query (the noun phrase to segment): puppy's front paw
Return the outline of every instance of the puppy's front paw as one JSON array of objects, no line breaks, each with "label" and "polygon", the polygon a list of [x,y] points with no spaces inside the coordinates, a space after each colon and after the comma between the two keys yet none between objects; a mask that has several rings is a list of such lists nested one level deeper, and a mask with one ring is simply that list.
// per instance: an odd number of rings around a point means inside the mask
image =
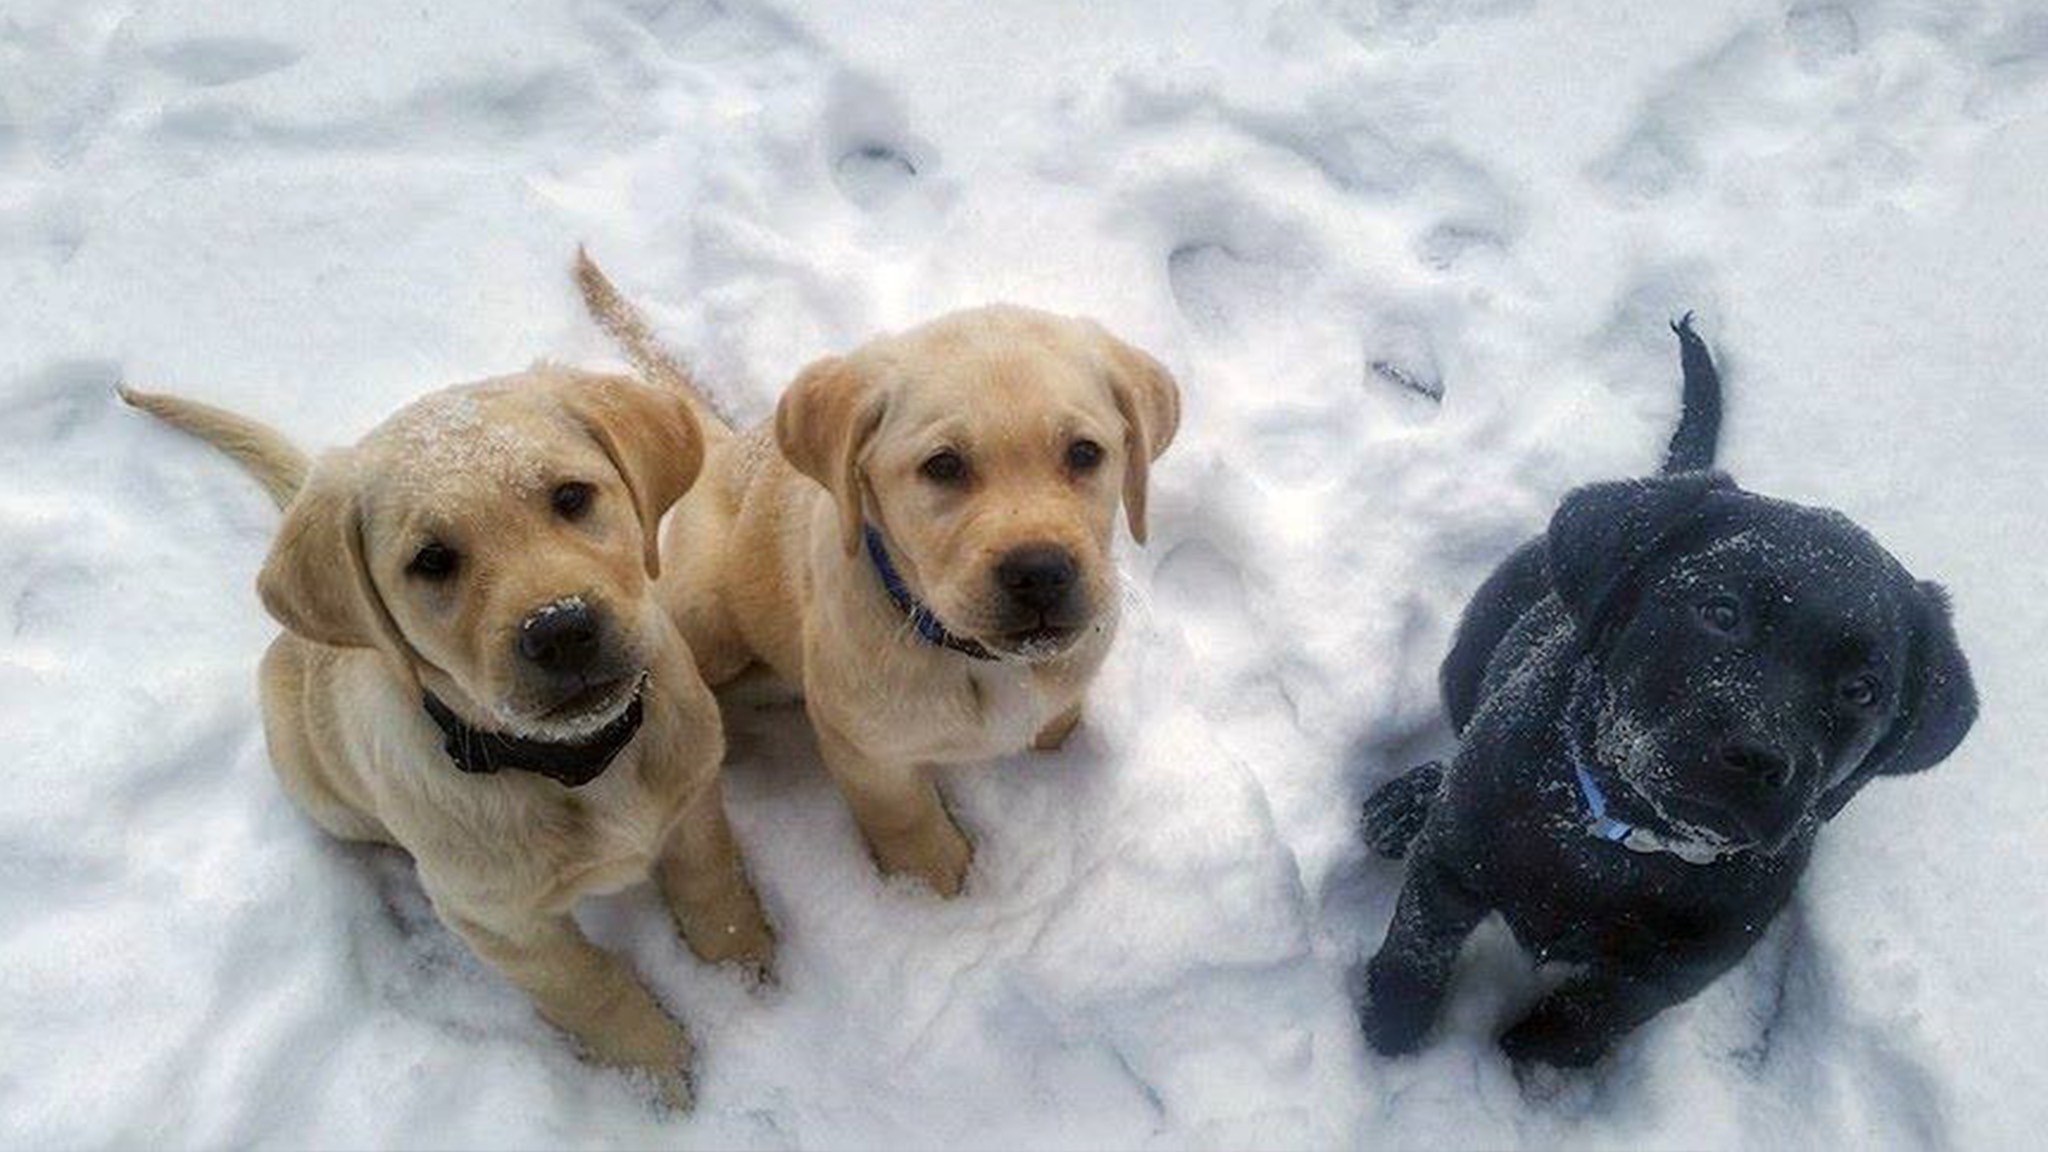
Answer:
[{"label": "puppy's front paw", "polygon": [[693,1108],[693,1047],[683,1027],[664,1012],[658,1011],[622,1014],[603,1035],[584,1036],[585,1052],[595,1061],[640,1074],[653,1084],[664,1107],[684,1112]]},{"label": "puppy's front paw", "polygon": [[1360,1006],[1360,1023],[1367,1040],[1378,1053],[1388,1056],[1406,1055],[1418,1049],[1433,1024],[1438,1000],[1421,983],[1397,968],[1376,963],[1369,968],[1364,998]]},{"label": "puppy's front paw", "polygon": [[692,915],[679,917],[685,939],[694,954],[705,963],[736,966],[764,981],[771,976],[775,950],[775,936],[753,892],[749,889],[714,910],[698,909]]},{"label": "puppy's front paw", "polygon": [[678,929],[694,955],[708,964],[734,964],[766,977],[772,963],[775,943],[774,934],[740,860],[735,856],[716,866],[691,868],[673,856],[664,861],[660,884]]},{"label": "puppy's front paw", "polygon": [[1612,1040],[1604,1033],[1565,1013],[1540,1005],[1500,1037],[1501,1050],[1517,1065],[1536,1063],[1562,1068],[1584,1068],[1598,1062],[1608,1051]]},{"label": "puppy's front paw", "polygon": [[961,893],[972,859],[971,845],[950,818],[942,815],[903,835],[875,839],[873,846],[878,861],[885,872],[892,875],[910,875],[920,878],[942,897],[951,898]]},{"label": "puppy's front paw", "polygon": [[649,1071],[663,1108],[678,1113],[687,1113],[694,1109],[694,1080],[687,1065]]}]

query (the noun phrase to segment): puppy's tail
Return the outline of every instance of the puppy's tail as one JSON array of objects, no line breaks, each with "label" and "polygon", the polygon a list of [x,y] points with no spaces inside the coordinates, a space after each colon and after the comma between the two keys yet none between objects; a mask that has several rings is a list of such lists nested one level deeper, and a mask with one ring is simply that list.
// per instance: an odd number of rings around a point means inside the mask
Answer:
[{"label": "puppy's tail", "polygon": [[1382,785],[1364,803],[1361,823],[1365,841],[1373,851],[1389,859],[1402,859],[1422,831],[1430,812],[1441,796],[1446,779],[1443,764],[1433,761],[1415,767]]},{"label": "puppy's tail", "polygon": [[303,485],[310,466],[309,458],[277,431],[261,423],[221,408],[169,394],[146,392],[123,385],[117,391],[123,401],[217,447],[242,465],[264,488],[282,510]]},{"label": "puppy's tail", "polygon": [[1705,343],[1692,329],[1692,312],[1671,324],[1680,341],[1683,375],[1682,412],[1678,427],[1670,441],[1661,473],[1666,474],[1710,469],[1714,464],[1722,416],[1722,389],[1718,372]]},{"label": "puppy's tail", "polygon": [[584,249],[579,244],[575,265],[575,278],[590,316],[619,344],[629,361],[648,381],[673,390],[683,396],[710,435],[731,430],[733,426],[709,396],[699,388],[685,367],[660,346],[640,311],[624,297]]}]

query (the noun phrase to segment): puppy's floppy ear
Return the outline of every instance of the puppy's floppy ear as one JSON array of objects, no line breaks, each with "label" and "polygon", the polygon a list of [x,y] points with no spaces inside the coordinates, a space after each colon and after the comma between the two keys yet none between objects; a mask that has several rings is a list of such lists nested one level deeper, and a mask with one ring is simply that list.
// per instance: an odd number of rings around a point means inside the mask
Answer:
[{"label": "puppy's floppy ear", "polygon": [[649,578],[659,577],[660,525],[663,514],[692,486],[703,464],[704,444],[701,428],[685,398],[623,377],[582,377],[564,390],[564,404],[605,451],[630,492],[643,533],[643,560]]},{"label": "puppy's floppy ear", "polygon": [[1178,384],[1158,360],[1093,325],[1103,347],[1112,396],[1125,425],[1124,447],[1126,460],[1123,482],[1123,503],[1132,538],[1142,545],[1147,539],[1147,502],[1150,463],[1162,454],[1175,436],[1181,414]]},{"label": "puppy's floppy ear", "polygon": [[1733,482],[1721,472],[1692,472],[1646,479],[1597,483],[1569,493],[1550,523],[1546,545],[1548,569],[1553,586],[1586,637],[1596,634],[1610,604],[1638,568],[1692,519],[1711,492],[1734,489]]},{"label": "puppy's floppy ear", "polygon": [[779,449],[793,466],[833,494],[840,516],[843,546],[850,555],[859,549],[864,527],[863,486],[860,474],[860,455],[880,423],[886,408],[885,398],[869,374],[841,357],[825,357],[806,367],[779,399],[774,427]]},{"label": "puppy's floppy ear", "polygon": [[338,452],[320,460],[284,512],[284,521],[259,574],[256,588],[268,612],[293,634],[324,645],[374,649],[384,652],[402,676],[417,684],[413,652],[388,611],[370,573],[354,458]]},{"label": "puppy's floppy ear", "polygon": [[1912,663],[1902,701],[1904,706],[1885,742],[1871,756],[1884,774],[1914,773],[1930,768],[1947,758],[1958,747],[1973,725],[1977,714],[1977,697],[1971,672],[1955,634],[1948,595],[1940,585],[1924,580],[1916,584],[1917,601]]},{"label": "puppy's floppy ear", "polygon": [[1975,722],[1978,706],[1972,675],[1955,635],[1947,594],[1939,585],[1924,581],[1916,583],[1909,662],[1900,690],[1900,706],[1888,733],[1849,777],[1829,790],[1821,804],[1822,818],[1832,818],[1873,775],[1916,773],[1935,766],[1955,751]]}]

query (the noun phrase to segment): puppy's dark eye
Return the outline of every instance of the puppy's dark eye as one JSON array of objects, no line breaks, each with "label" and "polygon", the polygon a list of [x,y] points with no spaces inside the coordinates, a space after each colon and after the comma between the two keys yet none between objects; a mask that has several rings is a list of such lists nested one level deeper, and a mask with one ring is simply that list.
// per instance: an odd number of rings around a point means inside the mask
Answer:
[{"label": "puppy's dark eye", "polygon": [[1732,598],[1723,596],[1710,599],[1697,606],[1697,614],[1702,623],[1712,631],[1726,634],[1735,632],[1742,622],[1740,607]]},{"label": "puppy's dark eye", "polygon": [[408,564],[405,571],[409,574],[431,582],[443,581],[455,575],[460,563],[460,553],[434,540],[421,547]]},{"label": "puppy's dark eye", "polygon": [[1851,678],[1843,683],[1840,690],[1842,700],[1853,707],[1860,709],[1868,709],[1877,705],[1883,695],[1883,685],[1874,674],[1865,673]]},{"label": "puppy's dark eye", "polygon": [[579,519],[587,510],[595,494],[593,486],[585,482],[571,481],[556,486],[551,493],[551,504],[555,512],[563,518],[569,520]]},{"label": "puppy's dark eye", "polygon": [[942,449],[925,459],[919,467],[920,474],[932,482],[942,484],[957,484],[965,478],[967,471],[967,463],[963,457],[951,449]]},{"label": "puppy's dark eye", "polygon": [[1101,463],[1105,451],[1100,444],[1088,439],[1077,439],[1067,446],[1065,456],[1068,467],[1077,472],[1090,472]]}]

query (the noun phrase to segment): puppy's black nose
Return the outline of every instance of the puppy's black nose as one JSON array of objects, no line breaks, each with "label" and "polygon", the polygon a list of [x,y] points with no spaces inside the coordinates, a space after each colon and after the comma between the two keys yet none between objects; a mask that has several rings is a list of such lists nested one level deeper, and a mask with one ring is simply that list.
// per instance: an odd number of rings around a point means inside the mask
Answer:
[{"label": "puppy's black nose", "polygon": [[1052,545],[1028,545],[1012,550],[1002,558],[995,570],[996,582],[1015,604],[1041,612],[1049,611],[1061,605],[1071,592],[1079,573],[1073,559],[1065,549]]},{"label": "puppy's black nose", "polygon": [[1791,780],[1791,766],[1789,758],[1782,753],[1760,742],[1744,739],[1735,739],[1724,743],[1721,754],[1723,764],[1734,771],[1774,789],[1783,789]]},{"label": "puppy's black nose", "polygon": [[598,655],[601,630],[597,614],[580,599],[566,599],[545,604],[529,615],[520,625],[517,645],[522,656],[544,670],[553,673],[579,672],[587,668]]}]

